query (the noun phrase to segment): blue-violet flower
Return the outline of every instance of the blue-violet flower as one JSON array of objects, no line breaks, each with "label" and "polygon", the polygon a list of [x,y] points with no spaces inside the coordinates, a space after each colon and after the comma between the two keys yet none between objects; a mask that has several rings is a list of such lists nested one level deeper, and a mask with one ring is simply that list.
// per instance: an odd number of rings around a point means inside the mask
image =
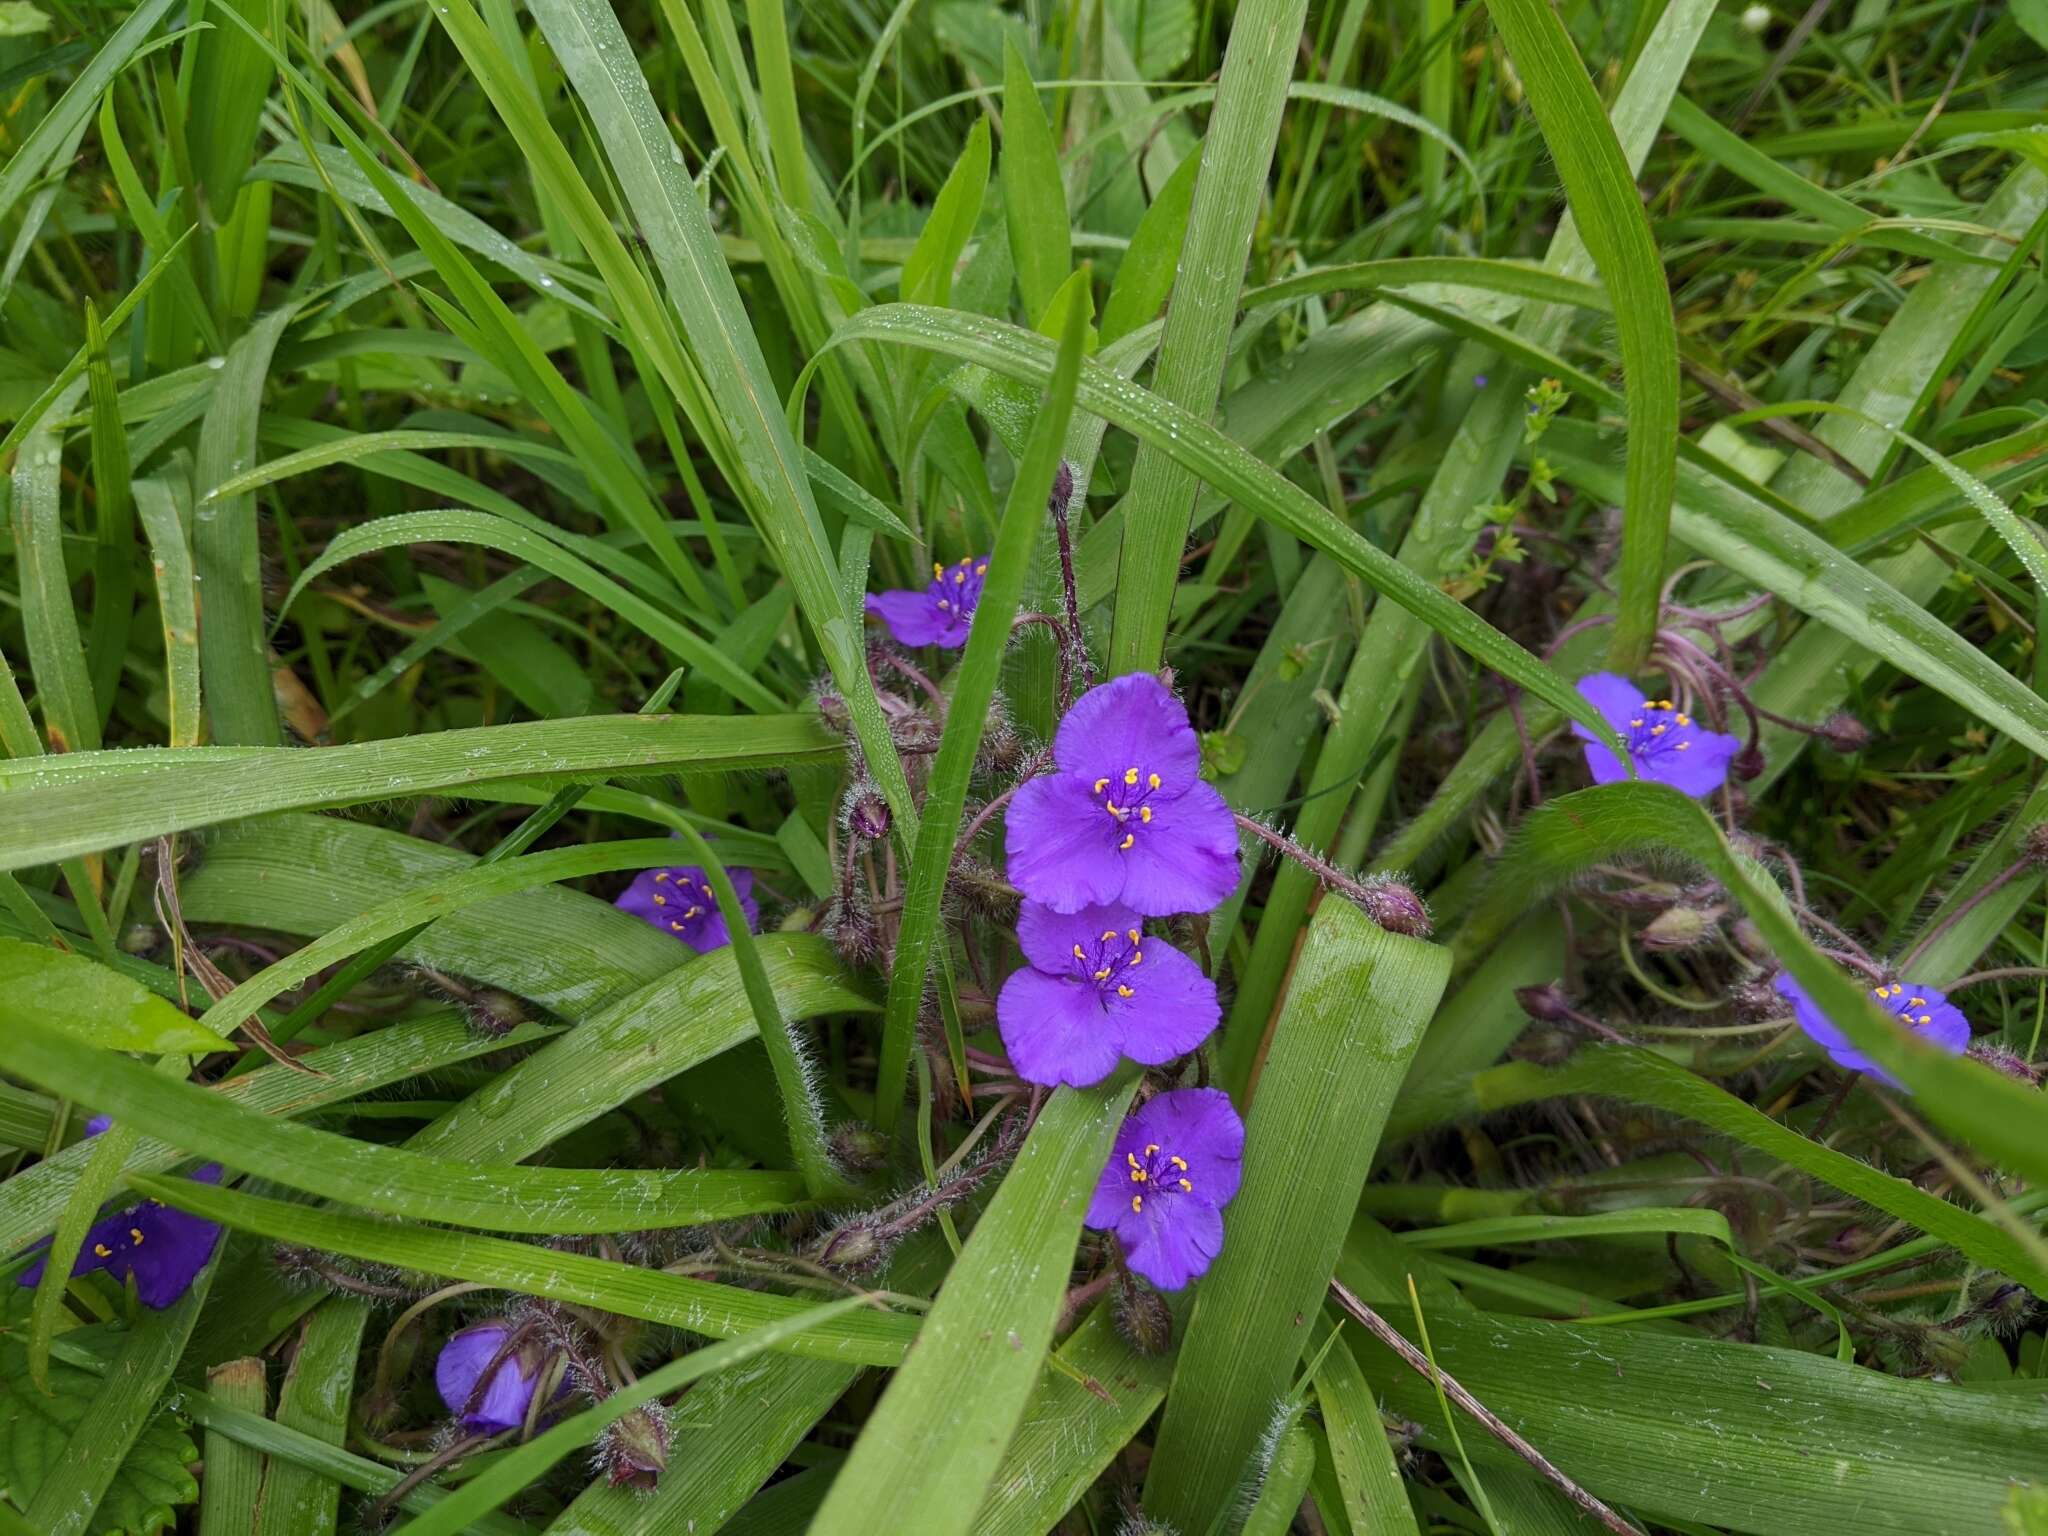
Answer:
[{"label": "blue-violet flower", "polygon": [[449,1412],[468,1428],[493,1433],[522,1427],[526,1422],[546,1359],[530,1345],[510,1344],[511,1329],[503,1322],[488,1322],[457,1332],[444,1343],[435,1365],[435,1384]]},{"label": "blue-violet flower", "polygon": [[[614,904],[620,909],[668,933],[702,953],[727,946],[731,936],[705,870],[695,865],[642,870]],[[748,932],[758,930],[759,908],[752,894],[753,871],[744,867],[729,867],[727,871],[746,917]]]},{"label": "blue-violet flower", "polygon": [[1124,1121],[1086,1217],[1088,1227],[1115,1231],[1129,1268],[1163,1290],[1176,1290],[1204,1272],[1223,1246],[1222,1210],[1239,1189],[1245,1128],[1227,1094],[1214,1088],[1173,1090],[1157,1095]]},{"label": "blue-violet flower", "polygon": [[[1926,1041],[1952,1054],[1961,1054],[1969,1045],[1971,1032],[1967,1017],[1937,988],[1892,981],[1871,989],[1872,998]],[[1836,1064],[1850,1072],[1866,1073],[1903,1092],[1904,1085],[1860,1051],[1789,974],[1781,971],[1772,982],[1776,993],[1792,1004],[1797,1024]]]},{"label": "blue-violet flower", "polygon": [[[74,1276],[102,1270],[123,1284],[132,1276],[139,1301],[152,1309],[164,1310],[183,1297],[212,1257],[222,1230],[217,1224],[151,1199],[105,1216],[89,1229],[72,1272]],[[38,1285],[48,1264],[44,1257],[20,1275],[20,1285]],[[191,1175],[198,1182],[217,1183],[223,1173],[219,1164],[206,1164]],[[97,1135],[108,1126],[108,1117],[94,1116],[87,1124],[87,1135]]]},{"label": "blue-violet flower", "polygon": [[1027,898],[1021,905],[1017,934],[1028,965],[1007,978],[997,1002],[998,1027],[1012,1066],[1023,1080],[1042,1085],[1088,1086],[1107,1076],[1122,1055],[1149,1066],[1164,1063],[1192,1051],[1219,1024],[1220,1010],[1215,985],[1187,955],[1142,933],[1143,918],[1126,906],[1091,906],[1067,915]]},{"label": "blue-violet flower", "polygon": [[[1693,798],[1702,798],[1726,782],[1730,763],[1742,745],[1735,735],[1703,729],[1670,699],[1646,698],[1634,683],[1613,673],[1600,672],[1581,678],[1577,688],[1601,713],[1623,739],[1638,776],[1648,781],[1666,784]],[[1621,761],[1582,724],[1574,721],[1572,731],[1585,745],[1585,759],[1596,785],[1626,780],[1629,776]]]},{"label": "blue-violet flower", "polygon": [[950,566],[933,563],[934,579],[922,590],[909,589],[889,590],[867,596],[865,603],[866,611],[880,618],[898,644],[911,647],[931,645],[955,649],[965,645],[988,567],[986,557],[968,557]]},{"label": "blue-violet flower", "polygon": [[1055,772],[1025,782],[1005,818],[1007,870],[1011,883],[1055,912],[1073,913],[1092,905],[1119,904],[1152,916],[1213,910],[1234,890],[1239,876],[1237,827],[1219,791],[1199,777],[1200,743],[1183,706],[1155,676],[1130,673],[1085,692],[1061,721],[1054,740]]}]

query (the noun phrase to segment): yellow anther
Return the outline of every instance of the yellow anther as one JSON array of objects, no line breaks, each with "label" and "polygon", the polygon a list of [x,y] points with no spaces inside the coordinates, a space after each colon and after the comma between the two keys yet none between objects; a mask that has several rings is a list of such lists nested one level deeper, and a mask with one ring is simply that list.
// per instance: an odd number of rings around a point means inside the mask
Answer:
[{"label": "yellow anther", "polygon": [[1141,823],[1149,824],[1153,818],[1153,810],[1148,806],[1140,806],[1139,811]]},{"label": "yellow anther", "polygon": [[1104,967],[1093,972],[1093,979],[1100,981],[1106,979],[1110,976],[1111,972],[1108,967]]},{"label": "yellow anther", "polygon": [[93,1250],[96,1257],[103,1259],[108,1258],[112,1256],[112,1250],[105,1245],[100,1243],[96,1243]]},{"label": "yellow anther", "polygon": [[655,878],[655,883],[666,883],[671,879],[670,874],[666,871],[661,871],[656,873]]},{"label": "yellow anther", "polygon": [[1916,1021],[1919,1025],[1924,1026],[1931,1024],[1931,1014],[1921,1014]]},{"label": "yellow anther", "polygon": [[935,561],[933,567],[935,580],[943,579],[944,573],[944,568],[942,564]]},{"label": "yellow anther", "polygon": [[1661,724],[1651,727],[1650,732],[1651,736],[1660,736],[1665,733],[1668,729],[1667,725]]},{"label": "yellow anther", "polygon": [[1144,1183],[1147,1179],[1147,1173],[1142,1169],[1135,1167],[1131,1169],[1131,1182]]},{"label": "yellow anther", "polygon": [[1118,995],[1123,998],[1128,998],[1134,995],[1134,989],[1127,985],[1120,984],[1117,989]]},{"label": "yellow anther", "polygon": [[1158,1144],[1148,1144],[1145,1149],[1145,1155],[1148,1159],[1156,1155],[1160,1149]]},{"label": "yellow anther", "polygon": [[1185,1177],[1178,1180],[1179,1187],[1185,1192],[1191,1192],[1193,1187],[1191,1181]]},{"label": "yellow anther", "polygon": [[1632,729],[1639,729],[1644,725],[1644,720],[1641,716],[1630,719],[1629,724]]},{"label": "yellow anther", "polygon": [[1073,957],[1077,959],[1085,959],[1085,954],[1083,949],[1080,945],[1076,944],[1072,950]]},{"label": "yellow anther", "polygon": [[943,598],[937,600],[936,606],[942,610],[948,610],[950,606],[949,602]]},{"label": "yellow anther", "polygon": [[1184,1172],[1188,1171],[1189,1166],[1184,1159],[1178,1156],[1170,1156],[1169,1159],[1170,1164]]},{"label": "yellow anther", "polygon": [[1657,702],[1655,707],[1665,710],[1669,710],[1673,708],[1673,702],[1668,698]]},{"label": "yellow anther", "polygon": [[140,1247],[144,1242],[144,1234],[139,1228],[130,1226],[129,1235],[133,1244]]},{"label": "yellow anther", "polygon": [[1917,1008],[1926,1006],[1925,999],[1920,997],[1915,997],[1910,999],[1907,1005],[1910,1008]]},{"label": "yellow anther", "polygon": [[1134,945],[1141,943],[1141,935],[1139,930],[1133,928],[1126,931],[1129,941]]},{"label": "yellow anther", "polygon": [[1110,782],[1109,777],[1103,777],[1095,781],[1093,785],[1093,793],[1099,795],[1105,792]]},{"label": "yellow anther", "polygon": [[1682,727],[1689,727],[1692,723],[1691,717],[1683,713],[1678,713],[1675,717],[1676,723]]},{"label": "yellow anther", "polygon": [[1127,1153],[1127,1164],[1134,1169],[1139,1167],[1135,1153]]},{"label": "yellow anther", "polygon": [[1134,949],[1130,955],[1128,963],[1134,966],[1142,962],[1142,952]]},{"label": "yellow anther", "polygon": [[1148,788],[1155,790],[1159,789],[1162,784],[1161,776],[1156,773],[1152,773],[1147,775],[1147,782]]},{"label": "yellow anther", "polygon": [[1681,751],[1688,750],[1691,744],[1690,742],[1682,742],[1675,744],[1675,750]]},{"label": "yellow anther", "polygon": [[655,894],[652,898],[654,904],[658,906],[665,906],[667,903],[665,897],[659,894]]},{"label": "yellow anther", "polygon": [[1131,1203],[1131,1208],[1134,1213],[1141,1213],[1143,1208],[1142,1199],[1142,1195],[1133,1195]]},{"label": "yellow anther", "polygon": [[1137,785],[1139,778],[1139,769],[1134,766],[1125,770],[1123,780],[1126,785]]},{"label": "yellow anther", "polygon": [[1118,936],[1116,930],[1112,928],[1103,931],[1100,937],[1102,941],[1106,942],[1114,939]]},{"label": "yellow anther", "polygon": [[1134,844],[1134,835],[1127,833],[1118,846],[1119,851],[1128,851]]},{"label": "yellow anther", "polygon": [[683,927],[682,923],[672,920],[669,925],[672,931],[678,933],[683,932]]},{"label": "yellow anther", "polygon": [[956,585],[964,584],[967,574],[964,570],[955,573],[953,580]]},{"label": "yellow anther", "polygon": [[988,568],[987,562],[984,562],[977,565],[974,572],[977,576],[985,575]]}]

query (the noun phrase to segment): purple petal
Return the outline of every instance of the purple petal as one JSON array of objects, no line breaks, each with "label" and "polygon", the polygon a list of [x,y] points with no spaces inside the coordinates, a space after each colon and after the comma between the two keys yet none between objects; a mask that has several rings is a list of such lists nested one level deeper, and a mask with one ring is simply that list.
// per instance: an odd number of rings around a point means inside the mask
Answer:
[{"label": "purple petal", "polygon": [[1032,779],[1021,787],[1005,815],[1005,840],[1007,877],[1029,897],[1058,912],[1074,913],[1085,906],[1116,901],[1124,888],[1125,866],[1117,847],[1125,829],[1089,795],[1087,781],[1062,773]]},{"label": "purple petal", "polygon": [[1021,905],[1017,925],[1018,942],[1027,960],[1037,969],[1064,976],[1074,968],[1073,949],[1088,946],[1106,930],[1124,931],[1141,927],[1141,915],[1121,904],[1090,905],[1073,912],[1060,913],[1042,902],[1027,898]]},{"label": "purple petal", "polygon": [[[1637,714],[1645,699],[1640,686],[1632,680],[1610,672],[1597,672],[1581,677],[1576,688],[1616,730],[1626,737],[1631,719]],[[1575,720],[1571,729],[1583,740],[1591,741],[1595,739],[1589,729]]]},{"label": "purple petal", "polygon": [[1218,791],[1206,782],[1196,781],[1182,797],[1159,806],[1150,824],[1123,823],[1133,845],[1120,853],[1123,865],[1122,901],[1139,912],[1154,915],[1210,911],[1223,903],[1236,888],[1239,878],[1239,838],[1234,816]]},{"label": "purple petal", "polygon": [[1200,745],[1185,708],[1155,676],[1134,673],[1122,676],[1084,692],[1061,721],[1055,737],[1055,758],[1061,768],[1091,782],[1102,777],[1119,778],[1130,768],[1160,776],[1162,782],[1152,799],[1153,805],[1183,795],[1199,781]]},{"label": "purple petal", "polygon": [[[1584,757],[1590,774],[1596,785],[1605,785],[1626,780],[1631,776],[1613,752],[1606,746],[1594,741],[1587,741],[1583,748]],[[1581,729],[1574,723],[1574,730]]]},{"label": "purple petal", "polygon": [[898,644],[910,647],[930,645],[957,647],[964,644],[969,626],[956,610],[938,608],[936,600],[925,591],[891,590],[868,596],[865,601],[866,611],[880,618]]},{"label": "purple petal", "polygon": [[1129,1267],[1161,1290],[1178,1290],[1205,1271],[1223,1246],[1224,1223],[1219,1208],[1194,1197],[1146,1200],[1143,1211],[1135,1214],[1127,1208],[1116,1229]]},{"label": "purple petal", "polygon": [[[529,1377],[517,1352],[498,1358],[508,1331],[500,1324],[484,1324],[454,1334],[443,1347],[435,1365],[436,1386],[450,1413],[472,1428],[495,1432],[523,1426],[537,1383],[537,1370]],[[480,1393],[478,1382],[488,1368],[492,1373]]]},{"label": "purple petal", "polygon": [[1119,1057],[1123,1034],[1094,987],[1027,967],[1011,974],[1000,991],[997,1007],[998,1029],[1012,1066],[1023,1080],[1042,1085],[1088,1086],[1100,1081],[1114,1069]]},{"label": "purple petal", "polygon": [[1123,973],[1134,994],[1115,1010],[1123,1054],[1142,1064],[1157,1066],[1193,1051],[1220,1023],[1220,1007],[1215,984],[1193,959],[1168,945],[1149,939],[1142,946],[1142,963]]},{"label": "purple petal", "polygon": [[[1694,798],[1701,798],[1712,793],[1726,781],[1730,763],[1742,745],[1739,738],[1731,734],[1702,730],[1688,737],[1686,751],[1664,750],[1638,758],[1639,773],[1646,779],[1664,784]],[[1588,747],[1589,765],[1594,748]]]},{"label": "purple petal", "polygon": [[[1228,1094],[1215,1088],[1176,1089],[1155,1096],[1127,1122],[1132,1147],[1155,1142],[1188,1160],[1191,1178],[1201,1196],[1219,1207],[1233,1198],[1240,1184],[1245,1127]],[[1116,1155],[1119,1160],[1131,1148],[1125,1146]]]},{"label": "purple petal", "polygon": [[[133,1274],[139,1299],[148,1306],[161,1311],[183,1297],[213,1256],[222,1229],[216,1224],[186,1212],[151,1201],[131,1212],[119,1235],[130,1242],[107,1267],[111,1273]],[[136,1232],[143,1234],[140,1242],[133,1241]]]}]

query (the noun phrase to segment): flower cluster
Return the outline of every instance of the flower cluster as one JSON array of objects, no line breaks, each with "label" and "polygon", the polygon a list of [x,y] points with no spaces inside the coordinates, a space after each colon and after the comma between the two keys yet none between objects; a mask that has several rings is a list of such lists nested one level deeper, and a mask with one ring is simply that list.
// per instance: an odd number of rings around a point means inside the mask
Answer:
[{"label": "flower cluster", "polygon": [[[643,870],[616,900],[615,906],[703,953],[727,946],[732,938],[705,869],[693,865]],[[729,866],[727,871],[746,917],[748,932],[757,931],[759,916],[758,905],[752,894],[753,870]]]},{"label": "flower cluster", "polygon": [[[997,1000],[998,1029],[1013,1070],[1028,1083],[1085,1086],[1105,1079],[1122,1059],[1160,1066],[1196,1050],[1222,1017],[1215,984],[1189,956],[1144,931],[1147,918],[1211,911],[1232,893],[1239,877],[1237,824],[1219,792],[1200,777],[1200,743],[1185,709],[1158,678],[1133,673],[1086,691],[1061,720],[1053,745],[1053,772],[1026,781],[1017,791],[1004,823],[1007,876],[1023,894],[1017,933],[1026,964],[1007,979]],[[1130,1268],[1163,1289],[1178,1289],[1205,1269],[1222,1244],[1221,1208],[1236,1191],[1244,1128],[1225,1093],[1202,1089],[1162,1092],[1126,1121],[1087,1218],[1089,1226],[1116,1231]]]},{"label": "flower cluster", "polygon": [[435,1363],[435,1385],[450,1414],[469,1429],[491,1434],[522,1428],[526,1424],[543,1374],[550,1362],[544,1352],[530,1341],[521,1341],[506,1322],[486,1322],[458,1332],[446,1341]]},{"label": "flower cluster", "polygon": [[[212,1257],[223,1229],[214,1223],[150,1199],[100,1218],[88,1231],[72,1271],[74,1276],[103,1270],[121,1284],[133,1280],[137,1298],[151,1309],[165,1310],[185,1295]],[[47,1258],[39,1260],[18,1277],[23,1286],[38,1285],[47,1267]],[[206,1164],[191,1175],[197,1182],[218,1183],[223,1169],[217,1164]],[[87,1135],[97,1135],[108,1127],[108,1117],[96,1116],[87,1122]]]},{"label": "flower cluster", "polygon": [[[1706,729],[1670,698],[1648,698],[1632,681],[1605,671],[1582,677],[1577,688],[1620,734],[1637,777],[1668,785],[1695,799],[1705,797],[1723,784],[1741,744],[1738,736]],[[1586,764],[1595,783],[1603,785],[1628,779],[1628,767],[1582,723],[1573,722],[1572,731],[1584,744]]]}]

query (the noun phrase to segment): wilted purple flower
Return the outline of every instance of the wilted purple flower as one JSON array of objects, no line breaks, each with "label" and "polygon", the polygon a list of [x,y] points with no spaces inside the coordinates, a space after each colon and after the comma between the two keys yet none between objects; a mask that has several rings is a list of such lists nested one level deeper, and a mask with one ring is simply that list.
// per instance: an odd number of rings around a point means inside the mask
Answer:
[{"label": "wilted purple flower", "polygon": [[1220,1022],[1216,987],[1193,960],[1161,941],[1142,935],[1143,917],[1125,906],[1089,906],[1074,914],[1059,914],[1037,901],[1025,900],[1018,919],[1018,939],[1029,964],[1006,979],[997,1003],[998,1027],[1012,1065],[1023,1080],[1044,1085],[1088,1086],[1108,1075],[1122,1055],[1148,1065],[1162,1064],[1195,1049]]},{"label": "wilted purple flower", "polygon": [[[1646,698],[1633,682],[1615,674],[1602,672],[1582,677],[1577,688],[1621,735],[1639,777],[1667,785],[1697,799],[1725,783],[1731,761],[1742,745],[1735,735],[1702,729],[1691,716],[1675,707],[1671,699]],[[1589,728],[1575,721],[1571,729],[1585,745],[1586,762],[1595,782],[1602,785],[1625,780],[1629,774],[1609,748],[1597,741]]]},{"label": "wilted purple flower", "polygon": [[1170,1090],[1157,1096],[1124,1121],[1086,1217],[1088,1227],[1116,1231],[1128,1266],[1161,1289],[1176,1290],[1204,1272],[1223,1246],[1222,1209],[1236,1193],[1240,1182],[1245,1128],[1227,1094],[1214,1088]]},{"label": "wilted purple flower", "polygon": [[444,1343],[435,1365],[435,1384],[449,1412],[468,1428],[491,1434],[524,1426],[546,1361],[532,1345],[509,1344],[512,1331],[504,1322],[488,1322],[457,1332]]},{"label": "wilted purple flower", "polygon": [[[71,1273],[75,1276],[103,1270],[122,1283],[133,1277],[137,1298],[152,1309],[164,1310],[184,1296],[214,1253],[222,1228],[216,1224],[151,1199],[105,1216],[89,1229]],[[37,1286],[47,1267],[46,1257],[38,1260],[19,1276],[20,1285]],[[206,1164],[191,1175],[197,1182],[218,1183],[223,1169],[217,1164]],[[95,1116],[87,1122],[86,1135],[99,1135],[110,1123],[107,1116]]]},{"label": "wilted purple flower", "polygon": [[923,590],[899,589],[869,595],[865,601],[866,611],[880,618],[898,643],[905,646],[935,645],[955,649],[966,643],[974,610],[981,594],[988,565],[986,557],[967,557],[950,566],[933,563],[934,579]]},{"label": "wilted purple flower", "polygon": [[[1968,1047],[1971,1033],[1967,1018],[1938,989],[1893,981],[1871,989],[1871,998],[1910,1027],[1922,1039],[1950,1053],[1959,1055]],[[1792,1004],[1798,1025],[1838,1065],[1848,1071],[1866,1073],[1903,1092],[1904,1085],[1855,1047],[1788,972],[1780,971],[1772,984],[1778,995]]]},{"label": "wilted purple flower", "polygon": [[1200,779],[1200,743],[1183,706],[1156,677],[1132,673],[1087,691],[1059,724],[1053,748],[1057,772],[1027,781],[1019,790],[1006,818],[1007,872],[1012,883],[1056,912],[1074,913],[1090,905],[1119,904],[1151,916],[1212,910],[1234,890],[1238,879],[1238,834],[1232,814],[1215,787]]},{"label": "wilted purple flower", "polygon": [[[730,935],[705,870],[694,865],[642,870],[613,905],[680,939],[701,954],[729,945]],[[727,867],[750,933],[758,928],[759,908],[751,893],[754,872],[744,867]]]}]

